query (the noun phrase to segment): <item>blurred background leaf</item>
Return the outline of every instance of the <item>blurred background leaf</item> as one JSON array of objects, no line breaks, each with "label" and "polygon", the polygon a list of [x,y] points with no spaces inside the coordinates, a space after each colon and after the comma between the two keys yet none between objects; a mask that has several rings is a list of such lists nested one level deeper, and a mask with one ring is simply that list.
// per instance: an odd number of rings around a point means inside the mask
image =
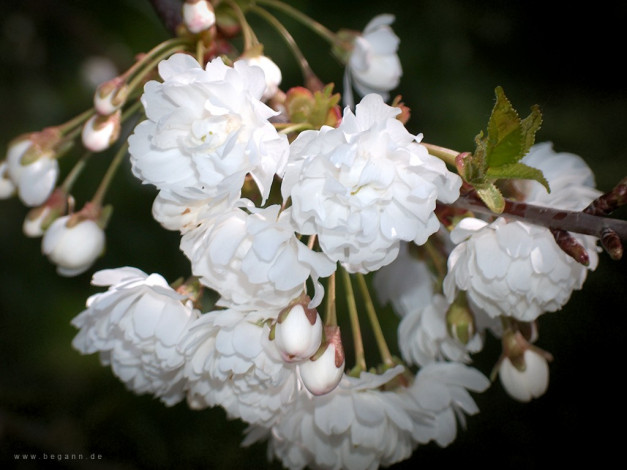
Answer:
[{"label": "blurred background leaf", "polygon": [[[474,135],[485,126],[493,105],[495,86],[500,85],[523,116],[532,104],[540,104],[545,121],[536,141],[553,141],[556,149],[582,155],[596,174],[598,187],[607,190],[627,173],[626,129],[627,85],[618,70],[622,61],[623,24],[627,18],[625,3],[615,2],[579,9],[569,3],[562,8],[539,1],[522,2],[441,0],[340,2],[328,0],[290,2],[334,30],[342,28],[362,29],[375,14],[394,13],[404,73],[398,92],[413,112],[407,127],[414,133],[423,132],[427,141],[462,151],[472,150]],[[27,210],[15,199],[0,202],[0,461],[3,468],[40,468],[42,462],[14,461],[14,453],[103,455],[101,460],[85,463],[73,461],[45,462],[57,468],[150,469],[183,468],[281,468],[277,462],[267,463],[265,444],[242,450],[239,446],[244,423],[226,420],[222,410],[189,411],[184,403],[168,409],[153,398],[131,394],[95,356],[80,356],[70,345],[75,332],[69,321],[83,309],[86,297],[98,291],[88,285],[92,271],[72,279],[60,278],[40,253],[40,241],[23,237],[20,227]],[[395,468],[436,465],[446,468],[472,462],[491,468],[544,468],[553,462],[563,467],[592,457],[601,467],[623,457],[622,422],[627,419],[622,386],[627,278],[626,261],[612,262],[602,253],[600,265],[562,311],[541,317],[539,346],[554,354],[549,391],[543,398],[522,406],[507,397],[498,383],[476,399],[482,412],[471,419],[454,444],[443,450],[432,444],[418,449],[411,460]],[[120,71],[131,65],[134,56],[169,36],[145,0],[109,0],[103,3],[74,0],[4,0],[0,5],[0,144],[4,148],[15,135],[63,122],[91,105],[92,90],[85,79],[87,64],[114,64]],[[107,234],[107,252],[93,269],[131,265],[148,272],[160,272],[170,281],[187,274],[190,267],[178,249],[178,235],[162,229],[149,215],[154,192],[133,178],[126,164],[107,200],[116,207]],[[321,79],[340,85],[343,71],[324,42],[289,19],[277,14],[293,33]],[[256,19],[252,20],[267,52],[284,70],[284,87],[300,84],[300,76],[291,55],[275,32]],[[493,339],[476,359],[476,366],[488,374],[500,350]],[[96,179],[103,172],[110,153],[93,157],[87,174]],[[79,206],[92,194],[94,188],[83,181],[76,190]]]}]

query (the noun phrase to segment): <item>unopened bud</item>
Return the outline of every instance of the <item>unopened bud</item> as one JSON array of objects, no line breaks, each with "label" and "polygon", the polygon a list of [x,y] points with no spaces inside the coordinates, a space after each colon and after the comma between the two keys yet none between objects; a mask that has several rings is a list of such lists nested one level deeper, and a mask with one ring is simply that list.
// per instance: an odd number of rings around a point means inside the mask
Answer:
[{"label": "unopened bud", "polygon": [[276,323],[273,328],[271,334],[273,337],[277,348],[281,353],[285,361],[290,362],[302,361],[307,359],[316,353],[320,346],[322,338],[322,323],[317,311],[313,309],[308,308],[309,298],[305,295],[300,301],[287,307],[280,313]]},{"label": "unopened bud", "polygon": [[474,317],[472,313],[465,304],[465,302],[454,302],[449,308],[446,314],[446,324],[449,335],[461,343],[465,345],[469,342],[476,332]]},{"label": "unopened bud", "polygon": [[98,114],[103,115],[110,115],[123,106],[128,96],[128,87],[125,81],[119,76],[100,85],[97,89],[94,95],[94,107]]},{"label": "unopened bud", "polygon": [[87,270],[104,251],[105,243],[105,237],[101,219],[103,211],[93,204],[87,203],[80,212],[58,218],[50,226],[46,231],[42,240],[42,251],[52,263],[56,264],[58,274],[69,277],[77,275]]},{"label": "unopened bud", "polygon": [[300,377],[307,390],[314,395],[322,395],[330,392],[336,388],[344,375],[345,361],[339,326],[327,326],[325,329],[326,341],[322,344],[317,352],[308,360],[299,364],[298,368]]},{"label": "unopened bud", "polygon": [[54,189],[59,173],[59,168],[54,147],[60,143],[60,135],[55,128],[50,128],[40,132],[36,132],[19,137],[10,143],[7,154],[6,167],[6,173],[17,188],[18,195],[23,203],[28,206],[33,207],[43,204]]},{"label": "unopened bud", "polygon": [[195,34],[210,28],[216,23],[216,17],[213,8],[207,0],[186,0],[183,6],[183,20],[185,25],[190,32]]},{"label": "unopened bud", "polygon": [[67,194],[60,187],[53,192],[44,205],[33,209],[27,215],[23,224],[23,232],[28,237],[34,238],[42,236],[47,229],[56,219],[65,214],[67,207]]},{"label": "unopened bud", "polygon": [[581,243],[580,243],[567,231],[560,229],[550,229],[551,232],[556,242],[562,251],[563,251],[579,263],[585,266],[589,266],[589,256],[586,250]]},{"label": "unopened bud", "polygon": [[499,376],[502,386],[511,397],[522,402],[528,402],[533,398],[537,398],[545,393],[548,387],[549,377],[549,371],[547,359],[541,354],[532,349],[526,349],[523,354],[517,361],[513,361],[507,356],[502,359],[499,369]]},{"label": "unopened bud", "polygon": [[84,124],[82,132],[82,141],[85,148],[93,152],[99,152],[107,149],[118,139],[121,125],[121,112],[118,110],[112,114],[107,116],[99,115],[94,115]]},{"label": "unopened bud", "polygon": [[258,66],[264,73],[266,86],[262,96],[261,100],[265,102],[272,98],[279,90],[279,86],[282,80],[282,74],[280,68],[269,58],[263,55],[254,55],[250,56],[245,56],[238,60],[253,66]]},{"label": "unopened bud", "polygon": [[0,199],[6,199],[11,197],[15,194],[17,189],[15,183],[11,179],[8,174],[8,166],[6,161],[2,161],[0,164]]}]

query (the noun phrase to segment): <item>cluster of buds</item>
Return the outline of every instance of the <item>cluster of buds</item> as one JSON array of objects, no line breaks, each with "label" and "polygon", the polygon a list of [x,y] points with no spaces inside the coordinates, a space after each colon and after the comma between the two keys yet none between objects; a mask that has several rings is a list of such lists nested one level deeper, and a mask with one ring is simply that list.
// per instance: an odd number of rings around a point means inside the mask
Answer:
[{"label": "cluster of buds", "polygon": [[269,338],[273,341],[285,361],[298,363],[299,376],[307,390],[314,395],[322,395],[330,392],[337,387],[344,373],[344,355],[339,326],[323,326],[317,310],[309,307],[311,300],[305,293],[292,302],[279,313],[276,322],[272,325]]}]

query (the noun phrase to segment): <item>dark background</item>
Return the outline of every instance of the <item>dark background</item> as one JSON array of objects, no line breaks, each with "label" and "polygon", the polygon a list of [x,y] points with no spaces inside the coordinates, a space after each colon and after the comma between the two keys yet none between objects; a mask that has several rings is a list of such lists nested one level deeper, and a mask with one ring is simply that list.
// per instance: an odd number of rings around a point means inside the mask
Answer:
[{"label": "dark background", "polygon": [[[522,116],[535,103],[541,106],[545,120],[537,141],[553,141],[556,149],[583,155],[597,177],[598,188],[608,190],[627,173],[626,131],[627,91],[623,72],[625,6],[620,2],[598,2],[582,10],[555,2],[456,1],[452,0],[343,2],[322,0],[292,2],[333,30],[346,27],[360,30],[376,13],[395,13],[404,75],[398,91],[412,109],[411,132],[424,132],[425,140],[459,150],[472,150],[474,135],[484,127],[493,104],[495,86],[501,85]],[[244,450],[239,447],[243,422],[226,420],[221,409],[190,412],[184,403],[169,409],[150,397],[131,394],[95,356],[81,356],[69,345],[76,331],[68,322],[83,309],[86,297],[98,290],[89,286],[90,272],[72,279],[58,278],[53,267],[40,255],[40,241],[23,237],[20,227],[27,210],[15,199],[0,202],[0,460],[4,468],[40,468],[38,464],[13,461],[14,453],[98,453],[103,459],[84,468],[280,468],[279,463],[267,464],[264,443]],[[627,272],[625,261],[613,262],[602,253],[600,265],[562,311],[541,317],[539,345],[554,354],[549,392],[541,398],[523,406],[507,397],[498,383],[476,398],[482,413],[468,420],[468,427],[448,449],[424,446],[397,468],[474,465],[490,468],[543,468],[591,462],[602,468],[623,458],[625,410],[624,370]],[[122,70],[129,66],[135,53],[145,51],[169,36],[146,1],[6,0],[0,4],[0,147],[21,133],[61,123],[90,106],[92,92],[83,84],[79,71],[88,57],[107,56]],[[107,235],[107,252],[93,269],[128,265],[163,274],[170,281],[189,272],[187,263],[178,250],[178,235],[162,229],[149,217],[153,191],[133,178],[125,165],[107,199],[116,206]],[[281,15],[323,81],[341,83],[342,70],[323,41]],[[254,21],[267,53],[284,69],[284,87],[299,84],[293,60],[275,33]],[[476,359],[476,366],[488,375],[499,349],[490,339],[485,349]],[[98,181],[110,154],[92,159],[87,173]],[[80,204],[91,195],[95,187],[84,181],[75,190]],[[83,468],[68,461],[57,468]]]}]

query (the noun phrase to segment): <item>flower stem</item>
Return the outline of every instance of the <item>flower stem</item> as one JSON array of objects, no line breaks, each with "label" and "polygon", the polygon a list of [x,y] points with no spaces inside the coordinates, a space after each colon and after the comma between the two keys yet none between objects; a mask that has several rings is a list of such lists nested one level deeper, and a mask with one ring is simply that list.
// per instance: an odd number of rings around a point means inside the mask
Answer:
[{"label": "flower stem", "polygon": [[355,299],[350,277],[349,273],[344,269],[340,267],[343,277],[343,281],[346,291],[346,296],[348,311],[350,319],[353,336],[354,349],[355,353],[356,368],[360,371],[366,371],[366,366],[365,355],[359,322]]},{"label": "flower stem", "polygon": [[313,19],[290,5],[278,0],[257,0],[256,3],[278,9],[305,25],[331,44],[334,45],[338,42],[337,35],[323,25]]},{"label": "flower stem", "polygon": [[456,164],[455,160],[459,152],[432,144],[421,142],[420,144],[427,148],[429,154],[438,158],[439,158],[449,165],[455,168]]},{"label": "flower stem", "polygon": [[226,2],[231,8],[237,17],[239,22],[241,26],[244,39],[244,50],[246,51],[254,47],[259,44],[259,42],[246,18],[244,13],[239,5],[235,1],[231,0],[226,0]]},{"label": "flower stem", "polygon": [[92,109],[90,109],[64,123],[58,126],[58,130],[63,134],[69,133],[78,128],[80,129],[82,124],[86,121],[96,112]]},{"label": "flower stem", "polygon": [[308,77],[315,75],[309,64],[293,37],[285,27],[280,22],[277,18],[264,9],[257,6],[252,6],[250,10],[256,13],[270,23],[281,35],[290,48],[298,63],[298,64],[306,81]]},{"label": "flower stem", "polygon": [[391,367],[395,365],[391,354],[388,347],[381,327],[378,318],[365,278],[362,273],[357,273],[356,276],[361,293],[365,302],[366,311],[370,321],[380,354],[385,365]]},{"label": "flower stem", "polygon": [[337,326],[336,298],[336,272],[333,272],[329,278],[327,286],[326,315],[325,326]]},{"label": "flower stem", "polygon": [[91,156],[93,152],[85,152],[83,155],[76,163],[65,178],[62,184],[61,183],[61,188],[65,193],[69,194],[76,180],[80,174],[83,170],[87,162]]},{"label": "flower stem", "polygon": [[101,206],[107,191],[114,176],[119,166],[126,155],[128,150],[128,145],[127,141],[124,141],[113,159],[106,172],[91,201],[92,204],[96,206]]}]

